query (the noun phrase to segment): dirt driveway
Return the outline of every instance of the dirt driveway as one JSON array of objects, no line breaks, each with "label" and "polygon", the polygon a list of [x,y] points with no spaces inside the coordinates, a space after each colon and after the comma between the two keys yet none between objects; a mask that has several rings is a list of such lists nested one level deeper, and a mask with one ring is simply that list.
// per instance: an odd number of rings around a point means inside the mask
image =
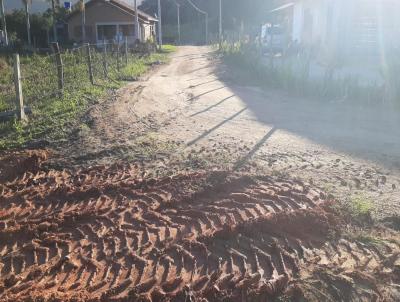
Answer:
[{"label": "dirt driveway", "polygon": [[358,104],[336,101],[316,101],[292,97],[282,92],[238,85],[234,74],[221,64],[209,47],[182,47],[174,55],[170,64],[159,68],[147,78],[129,85],[116,92],[114,97],[93,107],[74,135],[71,142],[59,148],[57,161],[63,165],[104,164],[117,160],[141,162],[156,175],[173,173],[177,170],[206,169],[261,170],[266,173],[287,175],[307,181],[341,198],[357,197],[373,200],[377,205],[377,214],[389,217],[398,211],[400,179],[400,115],[395,111],[372,105]]}]

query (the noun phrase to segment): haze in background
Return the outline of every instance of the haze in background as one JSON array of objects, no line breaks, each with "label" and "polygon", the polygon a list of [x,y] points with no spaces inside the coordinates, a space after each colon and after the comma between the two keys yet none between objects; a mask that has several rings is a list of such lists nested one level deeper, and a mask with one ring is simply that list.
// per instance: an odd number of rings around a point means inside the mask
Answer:
[{"label": "haze in background", "polygon": [[[51,7],[51,2],[49,2],[45,0],[32,0],[32,7],[31,11],[34,13],[37,12],[41,12],[46,10]],[[5,0],[4,3],[6,12],[10,12],[15,9],[19,9],[23,8],[22,1],[20,0]],[[123,1],[133,5],[133,0],[123,0]],[[70,0],[73,4],[79,1],[77,0]],[[65,0],[60,0],[60,4],[63,5],[64,1]],[[142,1],[143,0],[138,0],[138,6]],[[88,0],[84,1],[88,3]]]}]

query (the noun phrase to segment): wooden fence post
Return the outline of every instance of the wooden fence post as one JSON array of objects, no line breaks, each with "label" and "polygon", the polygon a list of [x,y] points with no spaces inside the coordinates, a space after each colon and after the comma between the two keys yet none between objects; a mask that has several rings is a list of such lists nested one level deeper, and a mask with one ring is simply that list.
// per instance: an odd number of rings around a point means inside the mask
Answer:
[{"label": "wooden fence post", "polygon": [[106,78],[108,77],[107,70],[107,45],[104,39],[103,44],[103,65],[104,77]]},{"label": "wooden fence post", "polygon": [[116,46],[117,62],[117,70],[120,71],[120,56],[119,43],[117,42]]},{"label": "wooden fence post", "polygon": [[60,92],[59,95],[61,96],[63,95],[64,83],[64,68],[60,50],[59,45],[57,42],[53,42],[52,44],[52,48],[53,52],[55,55],[56,63],[58,78],[58,88]]},{"label": "wooden fence post", "polygon": [[19,54],[14,54],[14,79],[16,95],[16,103],[17,115],[19,120],[25,120],[26,118],[24,109],[23,94],[22,89],[21,74],[20,63]]},{"label": "wooden fence post", "polygon": [[128,64],[128,40],[126,36],[125,38],[125,62],[127,66]]},{"label": "wooden fence post", "polygon": [[86,46],[86,50],[87,60],[88,68],[89,78],[92,85],[94,84],[93,70],[91,54],[90,48],[90,44],[87,43]]}]

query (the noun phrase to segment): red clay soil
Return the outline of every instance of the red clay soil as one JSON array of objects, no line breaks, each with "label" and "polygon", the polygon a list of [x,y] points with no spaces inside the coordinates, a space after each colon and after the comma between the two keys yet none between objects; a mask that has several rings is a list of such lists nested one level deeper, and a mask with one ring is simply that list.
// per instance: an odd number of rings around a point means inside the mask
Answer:
[{"label": "red clay soil", "polygon": [[48,152],[44,150],[33,150],[31,151],[27,151],[15,152],[7,154],[0,156],[0,184],[5,182],[14,180],[18,177],[22,175],[27,172],[36,173],[40,170],[40,164],[45,161],[48,157]]},{"label": "red clay soil", "polygon": [[[25,174],[19,178],[0,187],[0,301],[266,301],[288,290],[304,297],[305,291],[295,284],[299,278],[311,278],[318,265],[339,267],[352,260],[353,273],[362,258],[358,253],[370,256],[373,263],[379,262],[385,253],[372,252],[366,247],[355,246],[343,239],[333,244],[328,242],[328,237],[335,233],[337,221],[334,215],[324,209],[324,195],[302,183],[266,177],[254,177],[228,174],[223,172],[185,174],[161,179],[141,179],[135,166],[113,166],[109,168],[100,167],[74,173],[50,171]],[[380,297],[380,290],[375,283],[369,296]]]}]

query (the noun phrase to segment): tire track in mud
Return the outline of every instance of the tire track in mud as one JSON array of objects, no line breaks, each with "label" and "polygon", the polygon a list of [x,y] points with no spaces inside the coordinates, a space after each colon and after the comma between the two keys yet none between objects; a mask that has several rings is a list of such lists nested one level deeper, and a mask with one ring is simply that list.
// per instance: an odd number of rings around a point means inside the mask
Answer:
[{"label": "tire track in mud", "polygon": [[[366,271],[376,269],[388,254],[394,255],[397,246],[387,244],[385,252],[375,250],[365,245],[352,243],[344,239],[333,241],[327,240],[338,222],[334,215],[325,210],[325,195],[302,183],[266,177],[252,177],[244,175],[232,175],[222,172],[184,174],[161,179],[141,179],[135,166],[95,167],[72,174],[66,171],[29,173],[3,186],[0,193],[0,301],[33,301],[38,297],[45,301],[256,301],[280,295],[308,267],[336,266],[346,268],[364,267]],[[379,289],[372,289],[373,294],[378,295]]]}]

